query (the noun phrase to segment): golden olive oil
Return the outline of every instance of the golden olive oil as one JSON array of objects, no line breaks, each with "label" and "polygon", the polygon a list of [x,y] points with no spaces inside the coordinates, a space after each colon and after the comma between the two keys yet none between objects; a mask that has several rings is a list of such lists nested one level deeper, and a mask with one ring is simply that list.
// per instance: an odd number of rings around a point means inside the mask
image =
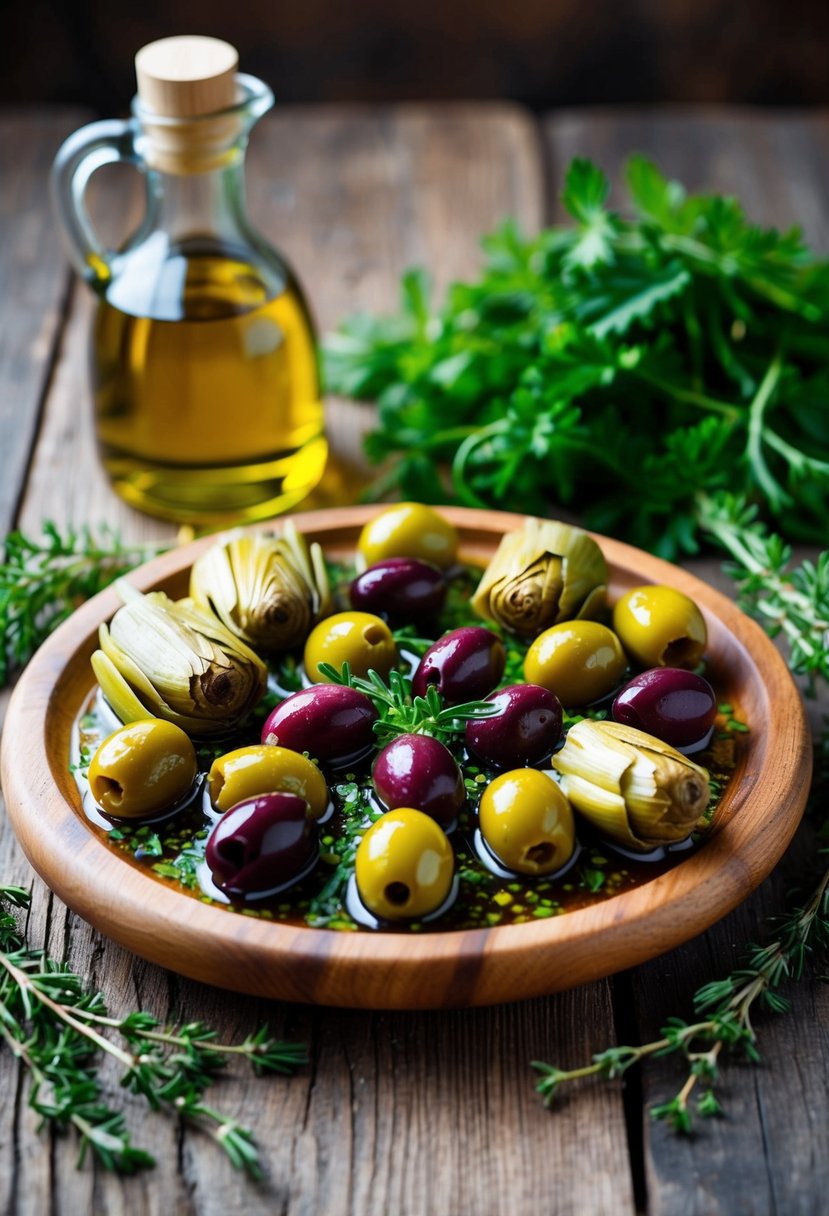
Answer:
[{"label": "golden olive oil", "polygon": [[118,494],[143,511],[184,522],[215,523],[266,518],[299,503],[321,479],[327,456],[314,329],[298,286],[287,270],[276,275],[213,243],[193,241],[166,250],[159,261],[150,250],[128,260],[128,272],[114,277],[100,299],[94,325],[91,358],[97,436],[103,462]]}]

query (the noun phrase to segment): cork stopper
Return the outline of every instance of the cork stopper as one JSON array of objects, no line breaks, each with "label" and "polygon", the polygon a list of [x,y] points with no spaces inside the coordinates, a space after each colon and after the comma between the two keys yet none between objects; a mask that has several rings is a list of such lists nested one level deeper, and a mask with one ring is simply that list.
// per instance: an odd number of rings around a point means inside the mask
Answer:
[{"label": "cork stopper", "polygon": [[135,64],[142,123],[148,138],[147,159],[156,168],[175,173],[199,172],[215,167],[241,128],[238,116],[210,119],[205,117],[231,109],[237,101],[236,73],[238,66],[238,53],[230,43],[210,37],[193,35],[164,38],[146,45],[136,54]]}]

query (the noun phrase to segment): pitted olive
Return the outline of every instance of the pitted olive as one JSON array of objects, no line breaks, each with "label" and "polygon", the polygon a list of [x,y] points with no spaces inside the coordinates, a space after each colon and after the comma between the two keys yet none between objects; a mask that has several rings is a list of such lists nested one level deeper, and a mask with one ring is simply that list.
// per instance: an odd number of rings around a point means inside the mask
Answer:
[{"label": "pitted olive", "polygon": [[211,801],[218,811],[225,811],[243,801],[271,792],[289,792],[303,798],[309,803],[311,816],[316,819],[325,814],[329,801],[327,785],[320,771],[311,761],[301,754],[282,747],[265,745],[255,745],[237,749],[218,758],[213,762],[208,775],[208,785]]},{"label": "pitted olive", "polygon": [[454,856],[450,842],[436,821],[416,809],[402,808],[387,812],[369,828],[359,845],[355,861],[356,882],[362,902],[377,918],[389,920],[416,919],[438,909],[448,897],[453,880]]},{"label": "pitted olive", "polygon": [[556,782],[547,774],[535,769],[524,768],[502,774],[489,784],[482,795],[479,811],[479,819],[481,834],[494,855],[509,869],[522,874],[541,875],[552,873],[564,866],[571,856],[575,845],[575,832],[573,815],[569,802]]},{"label": "pitted olive", "polygon": [[431,562],[443,569],[452,565],[456,558],[458,547],[458,534],[453,525],[432,508],[418,503],[402,502],[385,508],[364,526],[358,541],[358,549],[368,567],[391,557],[411,557]]},{"label": "pitted olive", "polygon": [[370,670],[375,670],[384,680],[398,661],[398,654],[389,626],[379,617],[369,613],[352,611],[336,614],[321,621],[309,634],[304,651],[304,665],[309,679],[315,683],[326,683],[326,677],[319,672],[319,664],[330,664],[339,672],[345,662],[349,663],[352,675],[365,678]]},{"label": "pitted olive", "polygon": [[626,660],[619,638],[605,626],[593,621],[575,620],[554,625],[538,636],[528,649],[524,665],[524,675],[528,683],[538,684],[552,692],[565,707],[572,708],[585,706],[612,692],[620,682],[626,669]]},{"label": "pitted olive", "polygon": [[619,599],[613,608],[613,627],[628,654],[643,667],[667,666],[691,669],[701,661],[707,641],[707,629],[701,612],[693,600],[673,587],[655,584],[634,588]]},{"label": "pitted olive", "polygon": [[88,774],[90,790],[94,799],[106,814],[120,818],[141,818],[157,814],[181,800],[191,789],[197,773],[197,761],[194,747],[188,736],[180,727],[158,718],[134,721],[118,729],[103,740],[92,759]]}]

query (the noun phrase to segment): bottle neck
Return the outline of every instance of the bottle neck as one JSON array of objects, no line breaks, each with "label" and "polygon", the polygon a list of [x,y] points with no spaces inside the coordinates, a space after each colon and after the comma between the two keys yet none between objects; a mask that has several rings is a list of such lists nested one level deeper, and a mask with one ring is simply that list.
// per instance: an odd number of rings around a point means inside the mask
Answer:
[{"label": "bottle neck", "polygon": [[150,187],[152,200],[151,213],[148,218],[153,230],[162,230],[173,243],[196,237],[215,238],[233,243],[250,237],[245,206],[244,156],[239,149],[230,161],[222,166],[202,173],[171,173],[156,169],[151,170]]}]

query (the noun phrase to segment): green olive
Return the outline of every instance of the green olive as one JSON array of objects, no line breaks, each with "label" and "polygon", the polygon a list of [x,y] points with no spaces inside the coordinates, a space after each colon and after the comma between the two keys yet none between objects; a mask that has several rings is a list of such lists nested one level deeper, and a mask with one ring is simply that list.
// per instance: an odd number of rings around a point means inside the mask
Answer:
[{"label": "green olive", "polygon": [[330,682],[318,671],[319,664],[328,663],[339,671],[344,663],[348,661],[353,675],[365,678],[373,668],[384,680],[398,661],[398,654],[389,626],[379,617],[369,613],[351,611],[333,615],[320,622],[309,634],[304,651],[304,665],[309,679],[316,683]]},{"label": "green olive", "polygon": [[626,668],[626,659],[619,640],[608,627],[593,621],[577,620],[556,624],[538,636],[528,649],[523,667],[526,682],[540,685],[555,694],[565,707],[583,707],[610,693],[620,683]]},{"label": "green olive", "polygon": [[269,745],[252,745],[235,750],[216,759],[209,770],[208,784],[211,801],[218,810],[225,811],[243,801],[273,792],[288,792],[296,794],[308,802],[312,819],[319,819],[325,812],[329,804],[328,788],[320,770],[304,755],[281,747]]},{"label": "green olive", "polygon": [[645,585],[629,591],[618,600],[613,610],[613,626],[628,654],[644,667],[665,666],[692,669],[701,661],[707,641],[707,629],[700,609],[688,596],[672,587],[663,585]]},{"label": "green olive", "polygon": [[106,814],[120,818],[141,818],[155,815],[181,800],[192,788],[198,769],[195,748],[187,735],[180,727],[160,718],[134,721],[118,729],[100,744],[89,766],[88,779],[93,798]]},{"label": "green olive", "polygon": [[525,767],[499,775],[485,789],[479,806],[479,825],[484,839],[497,858],[508,868],[521,874],[540,875],[552,873],[566,864],[575,849],[575,833],[573,815],[569,802],[556,782],[544,772]]},{"label": "green olive", "polygon": [[456,558],[458,549],[458,534],[453,525],[431,507],[411,502],[404,502],[387,507],[365,525],[358,540],[358,549],[368,567],[391,557],[409,557],[429,561],[443,569],[452,565]]},{"label": "green olive", "polygon": [[448,897],[453,880],[454,856],[450,841],[435,820],[416,809],[402,808],[387,812],[368,829],[358,847],[355,860],[357,886],[363,903],[377,918],[391,920],[412,919],[427,915],[440,907]]}]

